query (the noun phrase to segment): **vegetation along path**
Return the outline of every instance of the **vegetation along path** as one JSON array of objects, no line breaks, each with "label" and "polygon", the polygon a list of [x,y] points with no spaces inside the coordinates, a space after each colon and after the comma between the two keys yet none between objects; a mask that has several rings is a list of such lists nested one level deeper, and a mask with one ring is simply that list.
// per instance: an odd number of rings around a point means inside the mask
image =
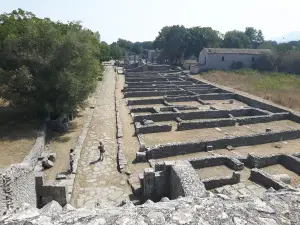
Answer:
[{"label": "vegetation along path", "polygon": [[[78,166],[71,202],[74,206],[81,207],[93,208],[96,206],[102,206],[106,205],[110,206],[117,205],[123,200],[126,199],[131,191],[126,181],[126,176],[118,172],[116,160],[117,154],[116,131],[115,102],[114,104],[115,73],[112,67],[107,67],[103,80],[96,93],[95,111],[93,116],[84,146],[82,150],[80,160]],[[99,157],[99,150],[98,152],[99,141],[102,141],[106,150],[103,161],[97,161]]]}]

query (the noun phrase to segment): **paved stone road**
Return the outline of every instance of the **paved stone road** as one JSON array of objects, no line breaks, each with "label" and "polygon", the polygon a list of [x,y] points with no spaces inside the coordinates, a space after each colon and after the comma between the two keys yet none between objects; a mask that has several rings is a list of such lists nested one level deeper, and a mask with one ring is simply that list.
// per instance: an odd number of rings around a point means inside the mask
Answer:
[{"label": "paved stone road", "polygon": [[[117,154],[116,131],[116,123],[114,99],[115,79],[116,74],[114,72],[112,67],[107,67],[103,80],[95,94],[95,110],[81,155],[78,166],[71,202],[72,205],[79,207],[93,208],[98,204],[100,207],[106,205],[111,206],[119,204],[122,200],[126,199],[131,192],[126,180],[127,180],[126,176],[121,174],[117,170],[117,165],[116,160]],[[100,140],[104,143],[105,149],[104,161],[98,162],[99,154],[97,149]]]}]

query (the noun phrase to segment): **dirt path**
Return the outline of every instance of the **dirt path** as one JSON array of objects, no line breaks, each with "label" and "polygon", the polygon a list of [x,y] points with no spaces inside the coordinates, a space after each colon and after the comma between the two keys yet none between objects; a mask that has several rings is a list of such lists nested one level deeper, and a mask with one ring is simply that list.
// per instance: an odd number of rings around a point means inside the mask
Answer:
[{"label": "dirt path", "polygon": [[119,101],[120,108],[119,110],[122,123],[123,131],[123,135],[124,151],[127,162],[127,165],[126,170],[132,172],[142,172],[144,168],[145,168],[149,167],[149,163],[143,163],[133,164],[132,162],[136,157],[136,152],[138,152],[140,147],[137,137],[133,134],[135,134],[135,130],[128,106],[126,104],[125,100],[121,91],[123,88],[125,82],[125,78],[124,75],[119,75],[117,81],[117,101]]},{"label": "dirt path", "polygon": [[56,160],[52,168],[45,171],[45,180],[55,180],[57,174],[63,172],[67,172],[69,168],[69,151],[72,147],[74,149],[77,143],[79,135],[81,134],[82,128],[90,109],[86,109],[79,112],[75,119],[69,123],[69,130],[66,134],[61,135],[55,132],[48,131],[49,147],[48,151],[56,153]]},{"label": "dirt path", "polygon": [[[103,206],[103,205],[114,206],[118,204],[123,200],[127,198],[131,191],[126,181],[127,179],[125,175],[121,174],[117,171],[117,165],[116,160],[117,154],[116,131],[116,122],[114,96],[115,82],[115,74],[112,67],[108,67],[104,74],[104,78],[96,93],[95,109],[91,123],[84,146],[82,150],[79,162],[71,200],[71,204],[77,207],[82,207],[93,208],[98,205]],[[103,142],[106,150],[103,161],[98,161],[99,153],[97,149],[100,140]]]}]

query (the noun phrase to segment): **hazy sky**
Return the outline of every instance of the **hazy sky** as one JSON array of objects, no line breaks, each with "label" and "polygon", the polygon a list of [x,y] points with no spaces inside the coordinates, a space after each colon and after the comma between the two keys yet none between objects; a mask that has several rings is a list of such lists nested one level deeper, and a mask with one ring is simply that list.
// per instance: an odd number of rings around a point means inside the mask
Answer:
[{"label": "hazy sky", "polygon": [[232,29],[243,30],[248,26],[252,26],[263,31],[263,33],[267,39],[280,37],[288,33],[296,30],[300,30],[299,24],[300,16],[299,12],[300,4],[300,0],[190,0],[88,0],[0,0],[0,12],[10,12],[14,9],[19,8],[32,12],[40,17],[48,17],[53,20],[68,21],[79,20],[83,22],[83,25],[95,31],[99,31],[101,35],[101,40],[105,41],[109,43],[116,41],[118,37],[134,41],[139,41],[154,40],[162,26],[180,24],[186,27],[199,26],[209,26],[223,33]]}]

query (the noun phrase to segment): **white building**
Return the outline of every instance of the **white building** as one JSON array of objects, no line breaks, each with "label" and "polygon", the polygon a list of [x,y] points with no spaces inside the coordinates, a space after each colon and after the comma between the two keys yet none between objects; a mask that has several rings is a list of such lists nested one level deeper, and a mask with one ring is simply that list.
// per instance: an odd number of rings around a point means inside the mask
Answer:
[{"label": "white building", "polygon": [[233,64],[233,63],[242,62],[244,67],[247,68],[251,68],[254,61],[258,59],[262,54],[268,54],[272,53],[272,51],[268,49],[239,49],[219,48],[203,48],[199,55],[199,63],[198,68],[199,66],[200,71],[203,70],[215,69],[226,70],[230,69]]}]

